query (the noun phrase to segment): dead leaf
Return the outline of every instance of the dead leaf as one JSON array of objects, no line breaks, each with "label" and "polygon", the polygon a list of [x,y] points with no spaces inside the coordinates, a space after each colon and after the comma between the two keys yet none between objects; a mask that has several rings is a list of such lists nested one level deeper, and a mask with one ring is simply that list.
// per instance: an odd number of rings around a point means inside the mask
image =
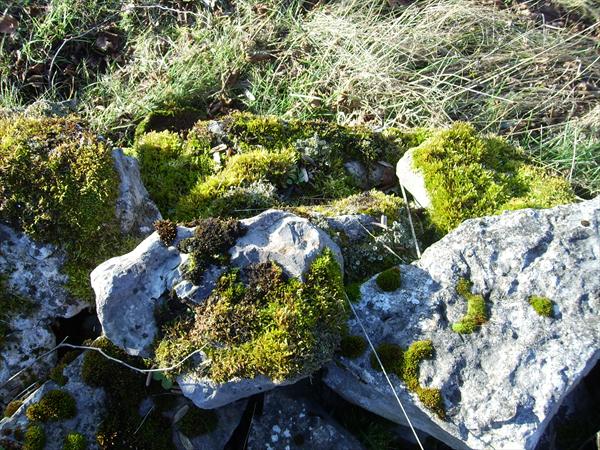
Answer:
[{"label": "dead leaf", "polygon": [[98,35],[95,43],[96,47],[103,52],[107,53],[116,51],[119,45],[119,36],[116,34],[108,32],[103,32]]},{"label": "dead leaf", "polygon": [[19,23],[17,19],[9,15],[5,15],[0,18],[0,33],[5,34],[12,34],[16,32]]},{"label": "dead leaf", "polygon": [[267,61],[271,60],[275,58],[272,54],[266,51],[260,50],[261,51],[256,51],[248,52],[246,55],[246,60],[249,62],[254,63]]}]

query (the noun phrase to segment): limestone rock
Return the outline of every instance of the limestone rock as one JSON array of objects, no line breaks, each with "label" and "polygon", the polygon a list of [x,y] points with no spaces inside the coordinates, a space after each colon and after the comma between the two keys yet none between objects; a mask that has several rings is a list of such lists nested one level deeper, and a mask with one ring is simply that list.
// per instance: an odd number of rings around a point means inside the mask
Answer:
[{"label": "limestone rock", "polygon": [[75,431],[83,435],[86,439],[88,450],[95,450],[99,448],[96,442],[96,433],[98,425],[101,421],[105,412],[106,395],[102,389],[91,387],[83,382],[80,375],[83,356],[80,356],[71,364],[65,368],[64,375],[69,379],[64,386],[59,386],[53,381],[48,381],[25,399],[22,406],[11,417],[0,420],[0,436],[11,442],[16,442],[11,431],[20,428],[25,431],[30,422],[25,413],[28,407],[37,402],[49,391],[59,389],[68,392],[76,400],[77,415],[71,419],[42,423],[46,436],[46,443],[45,450],[62,450],[65,436],[69,433]]},{"label": "limestone rock", "polygon": [[52,321],[58,317],[68,318],[74,316],[89,305],[70,296],[64,286],[68,278],[60,270],[64,262],[64,253],[52,245],[37,243],[24,234],[15,231],[0,223],[0,273],[7,275],[8,286],[17,294],[33,302],[35,308],[26,314],[16,315],[12,317],[8,326],[12,331],[8,333],[0,353],[0,398],[0,406],[20,390],[21,385],[19,376],[5,385],[8,379],[22,369],[33,364],[32,369],[36,374],[42,374],[55,365],[56,359],[54,353],[41,360],[34,361],[39,356],[56,345],[56,340],[50,328]]},{"label": "limestone rock", "polygon": [[293,448],[305,448],[325,450],[361,450],[365,448],[347,431],[342,428],[317,405],[307,399],[296,396],[285,388],[281,388],[266,393],[262,409],[263,413],[254,415],[248,438],[248,450],[261,450],[267,448],[274,450],[283,450]]},{"label": "limestone rock", "polygon": [[[420,385],[440,388],[446,409],[446,419],[442,420],[428,411],[393,373],[391,379],[412,422],[416,427],[458,449],[534,449],[565,397],[594,366],[600,357],[600,197],[586,202],[544,210],[527,209],[468,221],[426,250],[420,260],[412,265],[401,265],[402,286],[394,292],[382,292],[372,278],[361,287],[362,300],[355,308],[375,345],[389,341],[406,348],[414,341],[430,339],[436,352],[432,358],[420,364]],[[398,423],[406,421],[381,372],[372,370],[368,353],[355,360],[342,358],[329,366],[325,382],[346,399]],[[463,276],[473,282],[472,292],[483,294],[490,319],[472,334],[457,334],[451,327],[466,314],[466,300],[456,293],[456,285]],[[546,297],[554,302],[554,318],[539,316],[527,300],[533,295]],[[351,334],[361,334],[358,322],[349,320]]]},{"label": "limestone rock", "polygon": [[148,193],[141,180],[137,159],[124,155],[122,149],[115,149],[112,154],[120,180],[119,195],[116,206],[116,214],[120,222],[121,228],[121,232],[125,234],[147,235],[153,230],[152,226],[155,221],[161,219],[161,214],[156,206],[149,197]]},{"label": "limestone rock", "polygon": [[418,203],[424,208],[429,208],[431,205],[431,199],[425,185],[424,177],[418,170],[413,167],[412,157],[414,150],[411,149],[406,152],[397,164],[396,174],[400,182],[408,192],[410,192],[416,201]]},{"label": "limestone rock", "polygon": [[[188,256],[177,251],[177,243],[193,234],[193,228],[178,227],[177,237],[172,246],[168,247],[161,243],[156,232],[152,234],[130,253],[110,259],[99,266],[92,272],[91,278],[96,297],[98,315],[105,335],[115,344],[123,348],[130,354],[149,356],[157,330],[154,313],[158,301],[172,289],[198,303],[208,296],[223,269],[212,266],[203,274],[203,286],[193,286],[182,277]],[[240,221],[248,230],[229,251],[232,266],[242,268],[258,262],[276,261],[289,276],[300,277],[307,271],[313,261],[326,247],[332,250],[339,264],[343,267],[343,260],[339,248],[325,233],[305,219],[286,212],[270,210],[254,217]],[[178,381],[183,392],[200,408],[216,408],[240,399],[285,383],[275,383],[270,379],[259,377],[251,380],[241,379],[217,384],[200,374],[189,372],[179,376]]]}]

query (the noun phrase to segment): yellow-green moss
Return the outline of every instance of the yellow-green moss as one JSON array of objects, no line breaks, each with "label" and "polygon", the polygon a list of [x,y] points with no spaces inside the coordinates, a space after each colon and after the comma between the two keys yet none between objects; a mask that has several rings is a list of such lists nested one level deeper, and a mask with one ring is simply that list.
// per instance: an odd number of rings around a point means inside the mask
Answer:
[{"label": "yellow-green moss", "polygon": [[546,173],[543,169],[533,165],[522,152],[513,147],[501,138],[489,136],[480,136],[471,125],[464,123],[455,123],[450,129],[437,132],[419,146],[414,149],[413,162],[415,167],[423,173],[426,186],[431,198],[431,220],[441,232],[448,232],[468,218],[497,214],[504,210],[528,207],[546,208],[570,202],[575,198],[572,189],[566,180]]},{"label": "yellow-green moss", "polygon": [[213,410],[206,410],[198,408],[191,408],[177,424],[177,426],[182,433],[187,437],[192,439],[198,436],[212,432],[218,427],[218,414]]},{"label": "yellow-green moss", "polygon": [[[98,428],[96,437],[99,447],[104,450],[120,448],[136,448],[152,450],[175,449],[172,441],[169,421],[162,416],[159,411],[155,410],[144,419],[139,413],[139,405],[151,392],[152,385],[147,391],[145,384],[146,376],[136,372],[108,359],[96,351],[87,351],[83,359],[81,374],[83,381],[89,385],[103,388],[107,397],[106,409],[109,413],[104,418]],[[94,341],[93,346],[101,349],[109,355],[133,366],[143,368],[145,364],[142,358],[130,356],[110,342],[107,338],[103,337]]]},{"label": "yellow-green moss", "polygon": [[62,420],[71,418],[75,416],[77,412],[75,399],[68,392],[60,390],[51,390],[42,396],[39,402],[31,405],[27,408],[26,413],[27,418],[31,421],[39,421],[41,422]]},{"label": "yellow-green moss", "polygon": [[[434,350],[431,340],[414,341],[405,352],[399,345],[388,343],[382,343],[376,349],[382,364],[386,371],[397,375],[405,384],[409,390],[415,393],[423,404],[441,418],[445,418],[445,409],[440,389],[436,388],[426,388],[421,386],[419,382],[419,368],[420,364],[423,360],[433,358]],[[370,358],[372,368],[381,372],[381,367],[374,353]]]},{"label": "yellow-green moss", "polygon": [[553,306],[554,308],[554,303],[549,299],[545,297],[537,296],[529,296],[529,302],[536,312],[541,316],[552,318],[554,315]]},{"label": "yellow-green moss", "polygon": [[471,291],[472,283],[466,279],[462,278],[457,282],[456,292],[467,301],[467,312],[460,321],[453,324],[452,327],[453,331],[463,334],[469,334],[474,332],[483,324],[488,321],[488,315],[486,303],[484,297],[479,294],[472,294]]},{"label": "yellow-green moss", "polygon": [[71,432],[65,436],[63,447],[63,450],[87,450],[87,443],[85,438],[82,434],[75,432]]},{"label": "yellow-green moss", "polygon": [[32,118],[16,116],[0,119],[0,199],[0,219],[25,232],[37,240],[58,244],[67,250],[68,260],[63,270],[69,275],[68,288],[75,296],[92,299],[88,273],[103,260],[114,255],[113,250],[121,245],[121,236],[115,213],[119,182],[110,147],[92,133],[83,128],[76,118]]},{"label": "yellow-green moss", "polygon": [[344,336],[340,342],[340,346],[339,353],[344,357],[353,359],[359,357],[366,351],[367,347],[367,342],[362,336],[354,335]]},{"label": "yellow-green moss", "polygon": [[295,278],[287,279],[280,267],[274,263],[264,263],[244,269],[244,278],[248,284],[241,283],[242,275],[237,269],[222,275],[210,297],[193,311],[193,315],[179,318],[164,327],[164,337],[155,348],[155,358],[160,367],[168,367],[197,348],[204,347],[204,351],[212,361],[208,370],[210,378],[218,382],[226,381],[235,377],[252,378],[260,374],[276,380],[284,380],[311,373],[331,358],[340,341],[342,328],[347,316],[340,269],[331,251],[326,250],[314,260],[305,276],[305,283]]},{"label": "yellow-green moss", "polygon": [[399,197],[393,194],[386,194],[380,191],[374,189],[369,191],[359,193],[325,204],[299,208],[300,212],[318,212],[328,216],[333,216],[349,214],[366,214],[378,218],[382,215],[387,216],[389,223],[398,220],[404,206],[403,200]]},{"label": "yellow-green moss", "polygon": [[46,442],[46,435],[44,429],[40,425],[34,424],[30,424],[25,433],[23,446],[23,450],[43,450],[45,446]]},{"label": "yellow-green moss", "polygon": [[401,273],[399,267],[392,267],[380,273],[376,278],[376,283],[380,289],[384,291],[389,292],[397,290],[400,286],[401,282]]},{"label": "yellow-green moss", "polygon": [[10,402],[9,402],[5,408],[4,413],[4,417],[10,417],[22,406],[23,402],[24,401],[18,400],[14,400]]}]

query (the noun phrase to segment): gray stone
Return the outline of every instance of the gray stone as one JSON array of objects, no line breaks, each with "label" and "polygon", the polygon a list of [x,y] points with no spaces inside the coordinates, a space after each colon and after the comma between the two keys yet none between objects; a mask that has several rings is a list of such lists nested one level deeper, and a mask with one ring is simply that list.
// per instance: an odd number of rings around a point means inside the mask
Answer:
[{"label": "gray stone", "polygon": [[[391,379],[412,422],[416,427],[456,448],[533,449],[565,398],[600,358],[600,198],[581,203],[544,210],[527,209],[468,221],[425,251],[421,259],[414,264],[401,266],[402,286],[394,292],[381,292],[372,278],[361,287],[362,298],[355,308],[374,343],[391,342],[406,347],[417,340],[430,339],[435,349],[434,358],[421,363],[420,382],[423,387],[440,387],[448,416],[445,421],[432,415],[393,373]],[[356,360],[341,358],[329,366],[325,382],[346,399],[398,423],[405,424],[405,419],[381,372],[372,370],[367,353]],[[474,282],[472,292],[482,294],[487,302],[491,319],[473,334],[456,334],[450,327],[466,313],[466,302],[454,289],[462,276]],[[545,296],[555,302],[553,319],[539,316],[527,301],[531,295]],[[357,320],[349,320],[351,334],[362,334]]]},{"label": "gray stone", "polygon": [[152,224],[157,220],[161,219],[161,214],[156,206],[149,197],[148,193],[141,180],[137,159],[124,155],[122,149],[115,149],[112,153],[116,169],[120,178],[119,195],[116,206],[116,215],[120,222],[122,234],[148,235],[153,229]]},{"label": "gray stone", "polygon": [[431,200],[428,192],[426,188],[424,178],[421,172],[413,167],[413,161],[412,157],[414,150],[410,148],[399,161],[397,165],[396,172],[399,181],[407,191],[411,193],[414,198],[419,205],[424,208],[429,208],[431,205]]},{"label": "gray stone", "polygon": [[281,388],[269,392],[265,394],[261,415],[255,413],[248,438],[248,450],[268,449],[273,450],[284,450],[292,448],[301,448],[325,450],[360,450],[364,448],[349,432],[341,427],[320,407],[308,399],[295,396],[285,388]]},{"label": "gray stone", "polygon": [[65,436],[69,433],[76,431],[86,438],[88,450],[95,450],[99,448],[96,442],[96,431],[105,413],[106,396],[102,389],[91,387],[83,382],[80,376],[83,354],[71,364],[65,368],[64,375],[69,379],[63,387],[52,381],[48,381],[25,399],[22,406],[10,417],[0,421],[0,435],[11,442],[15,442],[14,437],[7,431],[19,428],[25,431],[30,423],[25,414],[28,407],[37,402],[49,391],[59,389],[70,393],[76,401],[77,413],[75,417],[70,419],[52,422],[41,423],[46,435],[46,442],[45,450],[62,450]]},{"label": "gray stone", "polygon": [[[98,315],[105,335],[114,343],[134,355],[150,356],[157,330],[154,313],[157,302],[173,288],[180,293],[192,295],[192,301],[200,302],[209,295],[214,282],[222,272],[223,268],[211,268],[203,274],[203,287],[196,289],[182,277],[188,256],[177,251],[177,243],[193,234],[193,228],[178,227],[177,237],[172,246],[168,247],[161,243],[156,232],[152,234],[130,253],[110,259],[96,268],[91,274],[92,284],[95,292]],[[301,278],[316,257],[327,247],[332,250],[339,264],[343,267],[343,260],[339,248],[328,235],[305,219],[286,212],[270,210],[255,217],[241,221],[248,231],[230,250],[231,266],[242,268],[255,263],[273,261],[279,264],[288,275]],[[200,408],[217,408],[237,400],[296,380],[278,383],[263,377],[252,379],[236,379],[226,383],[216,384],[201,374],[192,371],[179,376],[178,381],[184,394]]]},{"label": "gray stone", "polygon": [[31,370],[41,376],[56,364],[56,357],[53,353],[37,361],[36,358],[56,345],[56,340],[50,328],[51,323],[58,317],[68,318],[74,316],[90,305],[70,296],[64,286],[68,278],[60,272],[65,259],[64,253],[52,245],[37,243],[24,234],[15,231],[8,227],[0,224],[0,273],[7,275],[9,288],[19,295],[33,302],[35,306],[33,311],[11,317],[9,327],[12,331],[7,334],[0,356],[0,407],[22,388],[22,377],[17,377],[8,382],[9,378],[24,368],[31,366]]}]

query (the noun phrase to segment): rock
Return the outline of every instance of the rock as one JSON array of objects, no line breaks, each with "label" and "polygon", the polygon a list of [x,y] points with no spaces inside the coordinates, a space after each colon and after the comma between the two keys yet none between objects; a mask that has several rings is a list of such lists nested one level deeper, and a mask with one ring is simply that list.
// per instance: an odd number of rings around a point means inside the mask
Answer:
[{"label": "rock", "polygon": [[361,189],[366,190],[377,188],[386,189],[392,187],[398,182],[394,170],[394,166],[384,161],[376,161],[369,170],[361,162],[353,160],[344,163],[344,168],[347,174],[352,177]]},{"label": "rock", "polygon": [[153,231],[153,223],[157,220],[161,219],[161,215],[155,204],[150,200],[149,195],[141,180],[137,159],[124,155],[122,149],[115,149],[112,153],[120,180],[119,195],[116,206],[116,213],[121,225],[121,232],[124,234],[147,235]]},{"label": "rock", "polygon": [[[177,251],[177,243],[193,234],[193,228],[178,227],[177,237],[172,246],[168,247],[161,243],[156,232],[149,236],[133,251],[125,255],[108,260],[96,268],[91,274],[92,284],[95,292],[98,315],[105,335],[115,344],[134,355],[150,356],[157,330],[154,314],[156,303],[173,289],[180,293],[189,293],[188,298],[198,303],[208,296],[222,270],[213,266],[203,273],[203,287],[197,287],[183,279],[183,268],[189,256]],[[339,264],[343,267],[343,260],[339,249],[326,234],[305,219],[286,212],[270,210],[255,217],[240,221],[248,230],[229,251],[231,265],[242,268],[254,263],[276,261],[289,276],[302,277],[314,259],[327,247],[332,250]],[[189,372],[179,376],[178,381],[183,393],[201,408],[216,408],[253,394],[295,381],[291,380],[276,383],[267,378],[237,379],[226,383],[216,384],[200,374]]]},{"label": "rock", "polygon": [[349,161],[344,163],[344,168],[348,175],[352,177],[361,189],[368,189],[369,185],[369,179],[368,181],[369,174],[366,168],[361,162],[357,161]]},{"label": "rock", "polygon": [[12,331],[7,336],[0,353],[0,407],[20,390],[22,378],[18,377],[5,385],[9,377],[32,364],[31,371],[41,376],[56,364],[56,356],[52,354],[35,362],[36,358],[56,345],[55,337],[50,327],[54,319],[58,317],[67,318],[72,317],[90,305],[70,296],[64,287],[68,277],[60,272],[65,258],[64,253],[52,245],[37,243],[24,234],[19,233],[0,223],[0,273],[7,276],[8,286],[17,294],[29,300],[35,305],[33,310],[25,314],[12,316],[8,325]]},{"label": "rock", "polygon": [[415,200],[424,208],[429,208],[431,205],[431,200],[425,185],[424,177],[418,170],[413,167],[412,159],[413,149],[407,151],[399,161],[397,165],[396,172],[399,181],[407,191],[411,193]]},{"label": "rock", "polygon": [[76,400],[77,414],[74,418],[52,422],[40,423],[46,434],[46,443],[45,450],[62,450],[65,436],[69,433],[75,431],[83,435],[87,442],[87,450],[95,450],[99,448],[96,442],[96,430],[104,415],[106,397],[102,389],[90,387],[83,382],[80,375],[83,356],[82,354],[71,364],[65,368],[64,374],[68,379],[67,383],[61,387],[53,381],[48,381],[25,399],[22,406],[11,417],[0,420],[0,436],[11,442],[18,442],[11,433],[16,429],[26,430],[30,422],[25,413],[28,407],[37,402],[49,391],[58,389],[68,392]]},{"label": "rock", "polygon": [[351,434],[340,426],[318,405],[305,398],[295,396],[288,388],[279,388],[265,394],[262,414],[254,414],[248,438],[248,450],[256,450],[268,448],[272,450],[283,450],[293,448],[305,448],[327,450],[361,450],[365,448]]},{"label": "rock", "polygon": [[[534,449],[548,424],[567,396],[600,359],[600,222],[600,201],[599,197],[586,202],[544,210],[527,209],[468,221],[426,250],[418,263],[401,266],[402,286],[394,292],[381,292],[373,278],[361,287],[361,302],[354,307],[375,344],[393,342],[405,348],[417,340],[431,340],[435,351],[433,358],[420,363],[420,385],[440,389],[446,411],[445,421],[431,413],[394,374],[389,375],[414,426],[456,448]],[[381,372],[372,370],[367,352],[356,360],[341,358],[329,367],[324,381],[345,399],[403,425],[406,421]],[[466,314],[466,300],[456,293],[456,285],[461,277],[473,281],[472,292],[484,295],[490,318],[473,334],[458,334],[450,327]],[[554,318],[540,316],[528,302],[529,296],[544,296],[554,302]],[[349,320],[351,334],[361,334],[358,322]]]}]

